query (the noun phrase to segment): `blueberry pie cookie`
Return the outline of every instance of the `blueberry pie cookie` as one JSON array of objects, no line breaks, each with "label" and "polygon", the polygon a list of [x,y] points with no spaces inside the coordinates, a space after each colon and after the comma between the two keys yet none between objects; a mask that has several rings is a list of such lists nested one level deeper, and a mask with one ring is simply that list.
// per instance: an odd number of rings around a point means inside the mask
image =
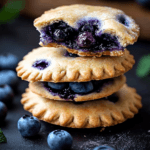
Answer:
[{"label": "blueberry pie cookie", "polygon": [[93,100],[105,97],[110,95],[116,92],[125,84],[126,80],[125,76],[121,75],[121,76],[113,78],[102,80],[96,80],[85,82],[65,82],[61,83],[45,82],[38,82],[30,83],[29,86],[30,90],[34,93],[46,98],[55,100],[72,101],[77,102]]},{"label": "blueberry pie cookie", "polygon": [[85,102],[79,102],[81,103],[62,101],[56,101],[40,97],[39,95],[32,93],[30,89],[27,89],[25,94],[21,95],[23,96],[21,102],[24,106],[24,109],[30,112],[36,117],[44,121],[48,122],[52,124],[58,125],[66,127],[77,128],[86,128],[105,127],[112,126],[121,123],[130,118],[133,118],[135,114],[137,114],[139,109],[142,107],[141,101],[141,97],[137,94],[135,89],[131,88],[126,85],[124,85],[119,91],[112,95],[98,100]]},{"label": "blueberry pie cookie", "polygon": [[34,24],[36,28],[40,33],[40,46],[61,47],[66,48],[68,52],[80,55],[81,56],[94,56],[101,57],[102,55],[119,56],[124,55],[125,50],[126,46],[132,44],[137,41],[139,34],[139,27],[134,21],[131,17],[127,16],[123,11],[116,9],[108,7],[95,6],[83,5],[72,5],[68,6],[63,6],[47,11],[39,18],[35,19]]},{"label": "blueberry pie cookie", "polygon": [[61,48],[47,47],[40,47],[27,54],[19,64],[16,70],[19,77],[30,82],[42,81],[49,82],[84,82],[94,80],[101,80],[109,78],[113,78],[121,75],[130,70],[133,66],[135,62],[134,58],[133,57],[129,52],[128,50],[125,50],[125,55],[121,57],[111,57],[107,56],[97,57],[78,57],[78,56],[67,53],[66,49]]}]

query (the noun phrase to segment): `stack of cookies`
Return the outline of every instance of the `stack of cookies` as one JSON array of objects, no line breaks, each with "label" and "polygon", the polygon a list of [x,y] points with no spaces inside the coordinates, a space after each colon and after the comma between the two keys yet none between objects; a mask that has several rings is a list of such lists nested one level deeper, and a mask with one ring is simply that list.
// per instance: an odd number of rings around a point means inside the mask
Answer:
[{"label": "stack of cookies", "polygon": [[28,88],[21,101],[24,106],[24,109],[29,111],[36,117],[44,121],[57,125],[75,128],[84,128],[105,127],[115,125],[133,117],[142,106],[141,101],[141,97],[137,94],[135,89],[127,86],[126,82],[126,78],[123,74],[131,69],[135,62],[134,58],[125,47],[136,42],[139,35],[139,27],[132,19],[119,10],[107,7],[80,5],[72,5],[70,6],[63,6],[48,11],[34,21],[34,25],[40,33],[40,44],[42,47],[35,49],[24,57],[24,58],[18,65],[17,70],[18,76],[25,80],[30,82]]}]

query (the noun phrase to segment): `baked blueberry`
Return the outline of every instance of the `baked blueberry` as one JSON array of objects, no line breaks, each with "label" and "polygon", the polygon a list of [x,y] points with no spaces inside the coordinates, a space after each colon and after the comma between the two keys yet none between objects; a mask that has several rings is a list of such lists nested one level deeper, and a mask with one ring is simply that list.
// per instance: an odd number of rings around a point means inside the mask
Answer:
[{"label": "baked blueberry", "polygon": [[130,25],[129,24],[129,23],[124,15],[119,15],[118,17],[118,21],[122,24],[126,26]]},{"label": "baked blueberry", "polygon": [[6,105],[2,102],[0,100],[0,124],[1,122],[2,121],[6,118],[7,114],[7,109]]},{"label": "baked blueberry", "polygon": [[15,72],[11,70],[3,70],[1,71],[0,72],[0,85],[5,85],[6,84],[10,86],[15,90],[18,82],[18,78]]},{"label": "baked blueberry", "polygon": [[66,83],[58,83],[48,82],[48,86],[52,88],[53,89],[58,90],[62,90],[66,87],[67,87],[68,84]]},{"label": "baked blueberry", "polygon": [[67,36],[67,35],[63,30],[57,29],[56,29],[53,34],[53,37],[56,41],[61,42],[65,40]]},{"label": "baked blueberry", "polygon": [[51,63],[46,60],[38,60],[34,62],[32,66],[32,67],[36,68],[40,70],[45,70],[43,69],[47,68],[50,64]]},{"label": "baked blueberry", "polygon": [[89,82],[70,82],[69,85],[72,91],[78,94],[85,94],[92,91],[94,88],[92,82],[91,81]]},{"label": "baked blueberry", "polygon": [[18,122],[17,126],[19,131],[23,137],[29,137],[37,135],[39,132],[41,127],[41,123],[40,122],[36,117],[28,115],[25,115],[19,119]]},{"label": "baked blueberry", "polygon": [[111,147],[106,145],[103,145],[101,146],[96,147],[92,150],[115,150],[115,149]]},{"label": "baked blueberry", "polygon": [[84,31],[93,32],[94,30],[94,29],[93,25],[91,25],[87,23],[81,27],[81,31],[84,32]]},{"label": "baked blueberry", "polygon": [[51,131],[53,132],[49,133],[47,140],[47,142],[51,150],[70,150],[71,146],[72,146],[73,140],[72,136],[66,131],[62,130],[54,130],[56,131]]},{"label": "baked blueberry", "polygon": [[13,91],[9,85],[0,85],[0,101],[1,101],[7,105],[11,104],[13,100],[14,96],[14,95]]},{"label": "baked blueberry", "polygon": [[77,39],[77,43],[79,46],[80,47],[89,47],[93,45],[94,43],[95,45],[95,40],[91,32],[88,32],[86,31],[80,34],[79,35]]},{"label": "baked blueberry", "polygon": [[15,69],[17,66],[19,60],[18,60],[17,56],[16,56],[12,54],[7,54],[9,55],[4,56],[6,55],[0,55],[0,70],[15,70]]}]

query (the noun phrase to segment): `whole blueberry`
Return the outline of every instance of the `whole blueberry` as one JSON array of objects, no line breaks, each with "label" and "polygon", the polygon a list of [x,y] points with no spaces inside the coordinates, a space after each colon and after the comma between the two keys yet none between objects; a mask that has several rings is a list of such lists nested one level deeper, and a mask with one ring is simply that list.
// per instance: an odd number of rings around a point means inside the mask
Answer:
[{"label": "whole blueberry", "polygon": [[0,85],[8,84],[10,86],[14,89],[16,88],[18,82],[18,78],[16,74],[17,73],[11,70],[3,70],[1,71],[0,72]]},{"label": "whole blueberry", "polygon": [[79,35],[77,39],[77,43],[79,46],[80,47],[87,47],[87,48],[91,46],[95,43],[95,39],[92,34],[93,33],[89,32],[86,31],[80,34]]},{"label": "whole blueberry", "polygon": [[145,7],[150,9],[150,0],[136,0],[137,3]]},{"label": "whole blueberry", "polygon": [[67,36],[67,35],[63,30],[57,29],[56,29],[53,34],[53,37],[56,41],[61,42],[65,40]]},{"label": "whole blueberry", "polygon": [[115,150],[115,149],[111,147],[106,145],[103,145],[101,146],[96,147],[92,150]]},{"label": "whole blueberry", "polygon": [[14,95],[13,91],[9,85],[0,85],[0,101],[1,101],[7,105],[11,104],[13,100],[14,96]]},{"label": "whole blueberry", "polygon": [[72,91],[74,91],[76,93],[81,94],[85,94],[92,91],[94,88],[92,82],[91,81],[89,82],[70,82],[69,85]]},{"label": "whole blueberry", "polygon": [[76,35],[76,32],[73,28],[69,27],[68,27],[64,29],[64,31],[67,35],[66,39],[67,38],[72,38],[72,35],[73,37],[75,33]]},{"label": "whole blueberry", "polygon": [[41,126],[41,123],[40,122],[36,117],[28,115],[25,115],[19,119],[18,122],[17,127],[18,125],[18,129],[23,137],[29,137],[37,135],[40,130]]},{"label": "whole blueberry", "polygon": [[17,56],[16,56],[12,54],[7,54],[9,55],[4,56],[6,55],[0,55],[0,70],[15,70],[15,69],[17,66],[19,60],[18,60]]},{"label": "whole blueberry", "polygon": [[0,100],[0,124],[1,122],[2,121],[6,118],[7,114],[7,109],[6,105],[2,102]]},{"label": "whole blueberry", "polygon": [[67,83],[58,83],[48,82],[48,86],[52,88],[52,89],[59,90],[63,90],[66,86],[67,88]]},{"label": "whole blueberry", "polygon": [[72,136],[66,131],[62,130],[54,130],[56,131],[51,131],[53,132],[49,133],[47,140],[47,142],[49,146],[51,149],[52,150],[70,150],[71,146],[72,146],[73,140]]}]

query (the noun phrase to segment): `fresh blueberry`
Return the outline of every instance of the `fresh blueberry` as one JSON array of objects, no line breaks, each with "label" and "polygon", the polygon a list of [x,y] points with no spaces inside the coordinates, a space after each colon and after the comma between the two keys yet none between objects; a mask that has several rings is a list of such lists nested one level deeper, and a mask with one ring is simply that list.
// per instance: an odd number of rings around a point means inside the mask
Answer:
[{"label": "fresh blueberry", "polygon": [[96,147],[92,150],[115,150],[115,149],[111,147],[106,145],[103,145],[101,146]]},{"label": "fresh blueberry", "polygon": [[0,85],[0,101],[1,101],[7,105],[11,104],[14,97],[14,94],[10,86],[8,85]]},{"label": "fresh blueberry", "polygon": [[43,69],[47,68],[50,64],[51,63],[46,60],[38,60],[34,62],[32,66],[32,67],[36,68],[40,70],[45,70]]},{"label": "fresh blueberry", "polygon": [[70,150],[71,146],[72,146],[73,140],[72,136],[66,131],[62,130],[54,130],[56,131],[51,131],[53,132],[49,133],[47,140],[47,142],[51,150]]},{"label": "fresh blueberry", "polygon": [[7,114],[7,109],[6,105],[2,102],[0,100],[0,124],[1,122],[2,121],[6,118]]},{"label": "fresh blueberry", "polygon": [[48,82],[48,86],[52,88],[52,89],[59,90],[63,90],[66,86],[67,88],[67,83],[58,83]]},{"label": "fresh blueberry", "polygon": [[88,24],[84,24],[86,25],[82,26],[81,30],[82,32],[86,31],[93,32],[94,31],[94,27],[91,25],[87,23]]},{"label": "fresh blueberry", "polygon": [[14,89],[16,88],[18,82],[18,78],[15,72],[11,70],[4,70],[0,71],[0,85],[5,85],[6,84],[10,86]]},{"label": "fresh blueberry", "polygon": [[5,56],[3,55],[0,56],[0,70],[15,70],[15,69],[17,66],[19,60],[18,59],[15,55],[11,54],[9,54]]},{"label": "fresh blueberry", "polygon": [[92,82],[91,81],[89,82],[70,82],[69,85],[72,91],[74,91],[76,93],[81,94],[85,94],[92,91],[94,88]]},{"label": "fresh blueberry", "polygon": [[95,42],[95,40],[91,32],[88,32],[86,31],[80,34],[79,35],[77,39],[77,44],[81,47],[87,47],[87,48],[94,44]]},{"label": "fresh blueberry", "polygon": [[137,3],[145,7],[150,9],[150,0],[136,0]]},{"label": "fresh blueberry", "polygon": [[63,30],[57,29],[54,31],[53,37],[56,41],[61,42],[65,40],[67,36],[67,35]]},{"label": "fresh blueberry", "polygon": [[18,125],[18,129],[23,137],[29,137],[37,135],[40,130],[41,126],[41,123],[40,122],[36,117],[28,115],[25,115],[19,119],[18,122],[17,127]]}]

